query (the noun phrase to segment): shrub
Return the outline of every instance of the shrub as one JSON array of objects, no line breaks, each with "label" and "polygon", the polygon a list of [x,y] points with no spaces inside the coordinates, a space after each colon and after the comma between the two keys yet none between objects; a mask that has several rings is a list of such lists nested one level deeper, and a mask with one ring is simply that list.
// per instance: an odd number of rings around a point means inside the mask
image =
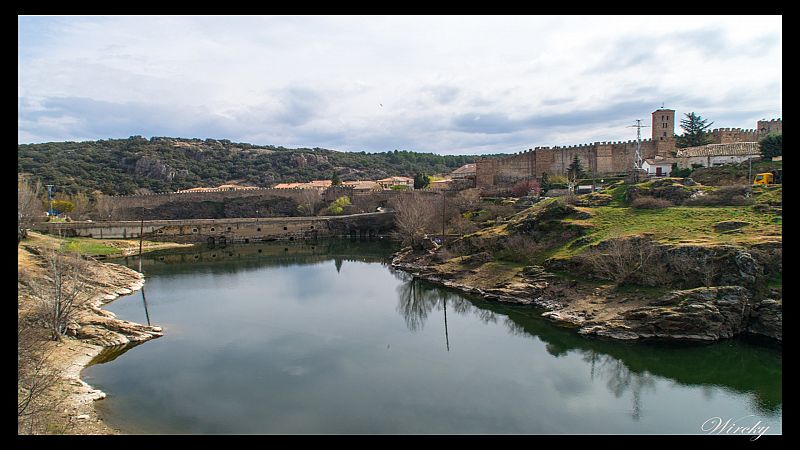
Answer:
[{"label": "shrub", "polygon": [[637,209],[661,209],[670,207],[675,205],[673,203],[667,200],[663,199],[645,196],[635,198],[631,203],[631,207]]},{"label": "shrub", "polygon": [[687,200],[685,204],[691,206],[740,206],[752,204],[754,201],[752,197],[752,189],[748,186],[724,186],[712,191],[708,192],[703,195],[697,195]]}]

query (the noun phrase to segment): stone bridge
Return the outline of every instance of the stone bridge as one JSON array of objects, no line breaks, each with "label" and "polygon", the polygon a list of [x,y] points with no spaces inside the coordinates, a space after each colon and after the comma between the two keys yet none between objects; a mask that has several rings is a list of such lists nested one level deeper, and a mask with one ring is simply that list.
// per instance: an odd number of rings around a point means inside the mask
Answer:
[{"label": "stone bridge", "polygon": [[34,225],[33,229],[55,235],[59,234],[65,237],[88,237],[104,239],[126,239],[139,238],[140,234],[147,240],[158,241],[210,243],[256,242],[260,241],[313,239],[326,237],[347,236],[372,237],[386,235],[394,228],[394,212],[378,212],[336,216],[321,216],[266,218],[193,219],[181,220],[111,221],[86,222],[82,221],[66,222],[45,222]]}]

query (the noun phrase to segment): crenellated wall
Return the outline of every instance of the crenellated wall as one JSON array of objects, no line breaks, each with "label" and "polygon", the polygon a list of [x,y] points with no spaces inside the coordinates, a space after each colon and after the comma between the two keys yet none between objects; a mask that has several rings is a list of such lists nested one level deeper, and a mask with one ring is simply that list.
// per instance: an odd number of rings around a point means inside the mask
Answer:
[{"label": "crenellated wall", "polygon": [[[598,175],[612,174],[625,172],[633,166],[638,141],[630,140],[628,141],[607,141],[560,147],[539,147],[502,158],[481,159],[476,162],[476,186],[480,188],[495,186],[508,186],[519,180],[533,177],[540,178],[544,172],[550,175],[565,175],[575,156],[577,156],[583,168]],[[654,142],[651,138],[640,141],[642,158],[650,158],[657,154],[669,155],[674,149],[674,144],[669,141]]]},{"label": "crenellated wall", "polygon": [[[598,142],[568,146],[539,147],[502,158],[488,158],[476,160],[476,187],[485,189],[496,186],[508,187],[518,180],[534,177],[539,178],[545,173],[549,175],[564,175],[576,155],[584,169],[599,175],[625,173],[633,168],[637,145],[636,139],[627,141]],[[641,158],[646,159],[658,155],[668,158],[674,156],[676,149],[674,135],[674,110],[659,109],[653,113],[653,123],[657,125],[658,130],[653,130],[653,136],[658,135],[658,140],[644,138],[641,142]],[[724,128],[715,129],[710,132],[714,143],[756,142],[759,137],[772,132],[782,132],[782,119],[775,119],[768,121],[758,121],[758,129]]]},{"label": "crenellated wall", "polygon": [[743,142],[754,142],[758,140],[757,130],[753,129],[729,128],[718,128],[720,129],[715,129],[710,132],[713,144],[719,144]]}]

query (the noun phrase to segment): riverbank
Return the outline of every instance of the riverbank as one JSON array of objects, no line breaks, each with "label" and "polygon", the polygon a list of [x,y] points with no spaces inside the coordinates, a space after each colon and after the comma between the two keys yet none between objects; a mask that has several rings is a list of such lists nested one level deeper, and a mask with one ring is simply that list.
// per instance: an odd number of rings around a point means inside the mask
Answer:
[{"label": "riverbank", "polygon": [[[77,306],[67,329],[67,335],[59,342],[44,340],[38,343],[44,350],[46,371],[55,375],[52,387],[41,393],[36,403],[43,405],[53,405],[44,409],[33,432],[48,434],[119,434],[117,430],[104,423],[94,407],[94,402],[105,398],[105,393],[92,387],[81,379],[81,371],[106,349],[119,348],[135,343],[140,343],[164,335],[159,326],[149,326],[118,319],[111,312],[101,309],[104,304],[140,289],[144,284],[144,276],[138,272],[123,266],[98,261],[92,258],[85,258],[85,273],[81,275],[82,291],[86,294]],[[31,241],[24,241],[18,248],[18,313],[20,322],[32,327],[40,327],[33,319],[36,309],[36,300],[33,296],[32,286],[40,277],[47,276],[43,264],[45,250],[59,243],[44,237],[36,237]]]},{"label": "riverbank", "polygon": [[691,341],[713,341],[742,334],[765,336],[777,342],[782,342],[782,289],[768,289],[763,299],[756,300],[750,290],[738,285],[713,286],[679,290],[661,287],[625,286],[558,273],[537,265],[525,265],[493,260],[492,256],[485,252],[463,257],[447,258],[435,249],[419,252],[406,248],[393,255],[392,267],[407,272],[418,278],[468,293],[479,295],[488,300],[543,308],[541,316],[561,326],[575,329],[579,334],[625,341],[648,339]]},{"label": "riverbank", "polygon": [[[782,215],[780,191],[768,192],[744,186],[720,188],[700,185],[689,179],[666,178],[634,184],[617,183],[600,192],[569,198],[547,198],[508,216],[474,223],[479,229],[441,245],[429,240],[396,253],[392,265],[424,279],[498,301],[536,306],[545,309],[541,316],[557,324],[576,329],[579,334],[629,341],[643,339],[713,341],[747,333],[782,341]],[[467,211],[463,217],[475,217],[475,211]],[[658,207],[644,207],[654,202]]]}]

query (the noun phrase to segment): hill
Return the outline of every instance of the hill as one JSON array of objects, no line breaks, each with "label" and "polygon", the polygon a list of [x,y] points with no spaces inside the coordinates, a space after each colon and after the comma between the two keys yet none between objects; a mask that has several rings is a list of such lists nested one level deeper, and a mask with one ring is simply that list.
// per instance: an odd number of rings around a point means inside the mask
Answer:
[{"label": "hill", "polygon": [[418,172],[429,174],[449,172],[465,164],[475,162],[476,156],[444,155],[397,150],[377,153],[355,152],[343,152],[319,148],[288,148],[237,143],[227,140],[156,137],[146,139],[140,136],[134,136],[129,138],[79,142],[56,142],[36,144],[23,144],[18,146],[18,172],[29,173],[44,184],[54,184],[60,192],[72,193],[99,190],[106,194],[133,194],[139,189],[147,189],[153,192],[167,192],[199,186],[215,187],[229,182],[264,187],[280,182],[309,181],[313,179],[329,179],[335,170],[342,180],[378,179],[393,175],[413,176]]}]

